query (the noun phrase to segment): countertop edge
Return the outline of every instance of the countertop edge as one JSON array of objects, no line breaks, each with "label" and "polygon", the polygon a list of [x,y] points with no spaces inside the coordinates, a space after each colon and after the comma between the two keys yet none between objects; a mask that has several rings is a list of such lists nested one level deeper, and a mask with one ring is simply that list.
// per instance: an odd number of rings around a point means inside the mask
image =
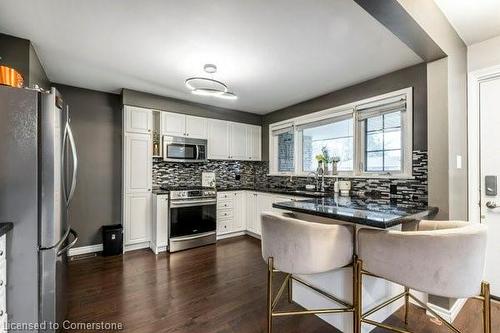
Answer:
[{"label": "countertop edge", "polygon": [[0,225],[0,237],[4,235],[8,232],[13,229],[13,223],[11,222],[1,222]]}]

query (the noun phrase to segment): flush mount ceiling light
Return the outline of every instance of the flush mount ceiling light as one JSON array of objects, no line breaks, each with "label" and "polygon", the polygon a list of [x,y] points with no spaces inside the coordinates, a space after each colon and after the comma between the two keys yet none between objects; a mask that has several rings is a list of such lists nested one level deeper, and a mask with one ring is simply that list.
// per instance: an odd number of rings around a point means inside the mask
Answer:
[{"label": "flush mount ceiling light", "polygon": [[204,67],[204,71],[212,76],[211,78],[203,77],[191,77],[185,80],[186,87],[190,89],[192,94],[204,96],[208,96],[217,97],[225,99],[237,99],[237,96],[232,92],[228,91],[228,88],[226,84],[213,78],[213,74],[217,73],[217,67],[213,64],[206,64]]}]

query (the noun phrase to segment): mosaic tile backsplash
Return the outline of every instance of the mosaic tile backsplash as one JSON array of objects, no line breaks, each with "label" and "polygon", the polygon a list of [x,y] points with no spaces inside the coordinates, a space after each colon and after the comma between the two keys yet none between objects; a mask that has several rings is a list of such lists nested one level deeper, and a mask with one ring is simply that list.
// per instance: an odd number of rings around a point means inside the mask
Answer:
[{"label": "mosaic tile backsplash", "polygon": [[[200,163],[185,163],[165,162],[160,159],[155,159],[153,163],[153,185],[158,186],[162,185],[171,186],[201,186],[201,178],[202,172],[215,172],[217,187],[224,188],[303,188],[307,184],[314,182],[314,180],[306,177],[296,177],[268,176],[268,162],[232,161],[211,161]],[[427,151],[413,151],[413,173],[414,179],[346,178],[340,180],[350,180],[352,184],[352,191],[356,194],[362,194],[368,192],[377,193],[383,197],[398,197],[409,201],[422,203],[426,205],[428,201],[427,158]],[[335,178],[325,178],[325,184],[332,189]],[[390,193],[392,184],[396,186],[396,195]]]}]

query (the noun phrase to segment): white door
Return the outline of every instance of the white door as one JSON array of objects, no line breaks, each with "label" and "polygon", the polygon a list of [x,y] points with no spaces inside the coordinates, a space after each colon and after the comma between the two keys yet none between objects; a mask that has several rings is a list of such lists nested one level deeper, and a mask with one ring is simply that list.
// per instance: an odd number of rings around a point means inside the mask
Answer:
[{"label": "white door", "polygon": [[246,136],[247,125],[239,123],[230,123],[230,159],[239,160],[248,160]]},{"label": "white door", "polygon": [[174,113],[166,112],[161,112],[161,127],[162,135],[177,136],[186,136],[186,115]]},{"label": "white door", "polygon": [[142,108],[129,106],[125,106],[125,132],[142,133],[146,134],[151,132],[153,119],[152,110]]},{"label": "white door", "polygon": [[227,121],[216,120],[210,119],[208,122],[208,159],[229,159],[229,127]]},{"label": "white door", "polygon": [[257,221],[256,223],[257,217],[257,194],[253,192],[246,192],[246,229],[254,233],[256,233],[257,229],[256,227]]},{"label": "white door", "polygon": [[[499,263],[500,251],[500,188],[497,188],[497,195],[487,193],[487,186],[493,191],[493,186],[486,184],[486,176],[492,176],[497,177],[497,183],[500,187],[500,151],[499,147],[500,137],[500,78],[487,80],[480,83],[480,93],[479,98],[480,104],[481,162],[481,222],[487,224],[488,228],[488,238],[486,256],[486,261],[485,280],[491,284],[491,294],[500,297],[500,267]],[[498,208],[493,207],[498,204]]]},{"label": "white door", "polygon": [[207,139],[207,120],[208,119],[199,117],[191,116],[186,116],[186,135],[191,138],[202,139]]},{"label": "white door", "polygon": [[239,191],[234,193],[233,208],[233,220],[234,226],[233,224],[234,230],[232,231],[240,231],[244,230],[245,220],[245,197],[243,192]]},{"label": "white door", "polygon": [[247,152],[249,160],[257,161],[261,161],[261,126],[254,126],[252,125],[247,127]]},{"label": "white door", "polygon": [[125,170],[125,193],[144,192],[151,192],[152,176],[152,150],[151,135],[145,134],[125,133],[124,166]]},{"label": "white door", "polygon": [[151,203],[152,200],[151,193],[134,193],[125,195],[125,244],[127,245],[137,243],[145,242],[150,240],[149,233],[151,222],[151,214],[152,210]]}]

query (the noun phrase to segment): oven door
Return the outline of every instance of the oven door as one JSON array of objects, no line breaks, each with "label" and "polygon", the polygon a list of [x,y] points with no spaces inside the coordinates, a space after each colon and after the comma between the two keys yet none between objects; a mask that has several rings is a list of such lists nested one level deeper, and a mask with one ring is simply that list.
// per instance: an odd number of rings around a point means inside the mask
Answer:
[{"label": "oven door", "polygon": [[200,235],[210,233],[215,233],[216,227],[216,200],[212,199],[208,200],[188,200],[170,201],[170,227],[169,231],[171,239],[176,238],[180,238],[188,236]]}]

